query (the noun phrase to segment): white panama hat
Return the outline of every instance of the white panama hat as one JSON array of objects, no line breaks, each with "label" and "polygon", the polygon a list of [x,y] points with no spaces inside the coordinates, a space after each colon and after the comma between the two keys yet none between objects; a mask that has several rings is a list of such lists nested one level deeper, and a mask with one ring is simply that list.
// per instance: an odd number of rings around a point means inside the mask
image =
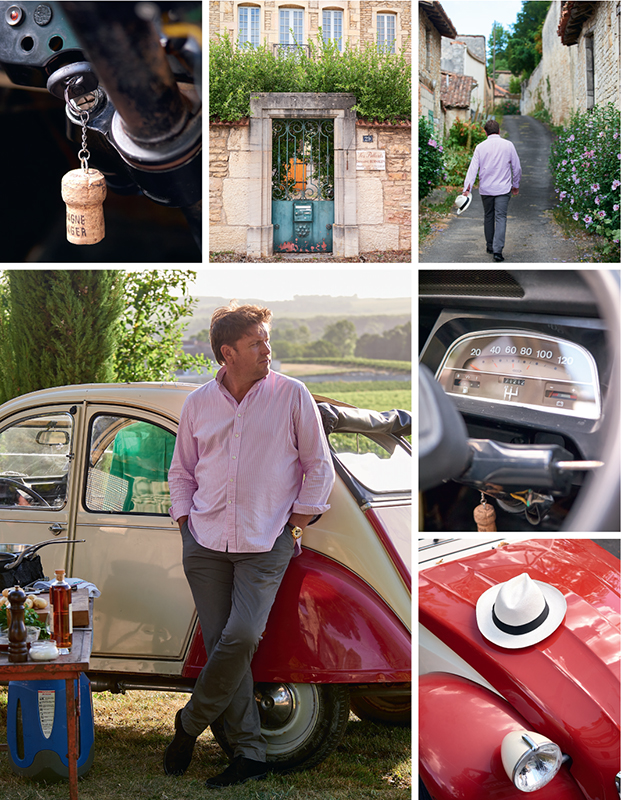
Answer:
[{"label": "white panama hat", "polygon": [[472,193],[466,196],[462,194],[456,197],[454,204],[458,206],[457,215],[459,215],[467,210],[472,200]]},{"label": "white panama hat", "polygon": [[476,607],[476,618],[478,627],[483,636],[492,643],[504,648],[513,649],[523,648],[536,644],[551,635],[560,625],[564,619],[567,607],[565,598],[559,590],[549,584],[531,579],[527,573],[523,573],[505,582],[498,584],[485,591],[478,599]]}]

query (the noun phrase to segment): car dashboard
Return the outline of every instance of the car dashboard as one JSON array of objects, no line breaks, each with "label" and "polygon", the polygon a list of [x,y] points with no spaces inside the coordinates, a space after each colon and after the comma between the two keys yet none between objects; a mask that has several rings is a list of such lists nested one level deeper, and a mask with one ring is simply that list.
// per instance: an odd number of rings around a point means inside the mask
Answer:
[{"label": "car dashboard", "polygon": [[[463,418],[470,438],[522,445],[559,445],[576,460],[596,460],[602,448],[601,434],[603,409],[609,386],[612,366],[606,328],[589,289],[576,271],[532,270],[501,271],[493,270],[420,270],[420,361],[430,369]],[[583,472],[573,472],[571,493],[537,504],[525,485],[523,492],[506,496],[499,502],[502,530],[524,530],[537,523],[541,530],[558,530],[583,481]],[[477,530],[472,521],[472,510],[482,498],[475,489],[450,481],[424,494],[420,530]]]}]

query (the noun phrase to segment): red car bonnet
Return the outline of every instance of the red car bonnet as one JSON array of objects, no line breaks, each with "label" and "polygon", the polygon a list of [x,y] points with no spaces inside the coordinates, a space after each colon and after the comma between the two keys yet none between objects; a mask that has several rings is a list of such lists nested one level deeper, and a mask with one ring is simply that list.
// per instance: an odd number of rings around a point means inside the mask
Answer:
[{"label": "red car bonnet", "polygon": [[[549,539],[507,544],[491,551],[425,569],[419,574],[419,622],[466,661],[502,695],[524,718],[528,727],[552,739],[573,759],[572,774],[581,786],[588,789],[587,796],[597,798],[615,797],[614,778],[619,768],[620,752],[620,663],[621,659],[620,606],[621,582],[618,561],[588,539],[559,540]],[[516,650],[507,650],[488,642],[478,630],[475,615],[476,599],[491,586],[523,573],[557,587],[567,599],[567,614],[560,626],[552,635],[533,646]]]}]

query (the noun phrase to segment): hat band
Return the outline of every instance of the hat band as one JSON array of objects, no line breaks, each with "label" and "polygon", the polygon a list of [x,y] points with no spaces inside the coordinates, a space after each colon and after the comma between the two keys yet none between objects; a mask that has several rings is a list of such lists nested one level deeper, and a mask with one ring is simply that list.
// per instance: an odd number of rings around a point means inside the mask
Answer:
[{"label": "hat band", "polygon": [[492,618],[496,627],[507,634],[516,635],[521,635],[531,632],[540,626],[545,621],[549,614],[549,607],[544,598],[545,605],[542,612],[537,618],[526,624],[517,626],[508,625],[497,618],[495,611],[495,603],[492,609]]}]

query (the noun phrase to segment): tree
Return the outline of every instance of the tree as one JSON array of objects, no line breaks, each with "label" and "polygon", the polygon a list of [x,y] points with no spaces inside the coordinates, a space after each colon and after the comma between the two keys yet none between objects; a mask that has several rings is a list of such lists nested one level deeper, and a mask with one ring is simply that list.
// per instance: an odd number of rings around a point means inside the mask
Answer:
[{"label": "tree", "polygon": [[541,31],[550,5],[550,0],[526,0],[517,16],[516,23],[512,26],[512,30],[506,50],[509,68],[514,75],[522,75],[523,80],[527,79],[534,70],[541,59],[542,51]]},{"label": "tree", "polygon": [[496,71],[509,69],[506,51],[510,35],[508,30],[504,28],[501,24],[494,22],[487,42],[488,46],[487,73],[491,78],[494,64],[494,33],[495,35],[495,67]]},{"label": "tree", "polygon": [[411,323],[410,322],[395,327],[380,335],[376,334],[364,334],[357,340],[355,355],[359,357],[379,359],[407,361],[411,361]]},{"label": "tree", "polygon": [[295,326],[289,323],[285,323],[282,327],[272,329],[271,334],[271,340],[281,340],[296,343],[308,343],[310,340],[311,332],[309,328],[306,324]]},{"label": "tree", "polygon": [[333,343],[324,339],[321,339],[303,346],[302,357],[307,358],[337,358],[342,356],[340,349]]},{"label": "tree", "polygon": [[187,323],[183,318],[190,315],[197,302],[188,294],[188,282],[196,277],[196,272],[171,269],[125,273],[125,304],[124,323],[115,357],[116,376],[119,381],[143,381],[174,380],[176,370],[207,367],[203,354],[194,356],[183,353],[182,342]]},{"label": "tree", "polygon": [[271,344],[273,356],[280,360],[301,357],[303,353],[304,345],[285,339],[272,339]]},{"label": "tree", "polygon": [[0,398],[3,402],[15,396],[49,387],[80,383],[107,382],[114,379],[114,356],[120,333],[119,318],[123,309],[123,288],[122,273],[114,270],[9,270],[5,275],[0,316],[0,345],[2,352],[0,368]]},{"label": "tree", "polygon": [[326,326],[322,339],[333,344],[337,349],[340,356],[351,356],[354,354],[357,338],[356,330],[354,324],[349,320],[344,319]]}]

